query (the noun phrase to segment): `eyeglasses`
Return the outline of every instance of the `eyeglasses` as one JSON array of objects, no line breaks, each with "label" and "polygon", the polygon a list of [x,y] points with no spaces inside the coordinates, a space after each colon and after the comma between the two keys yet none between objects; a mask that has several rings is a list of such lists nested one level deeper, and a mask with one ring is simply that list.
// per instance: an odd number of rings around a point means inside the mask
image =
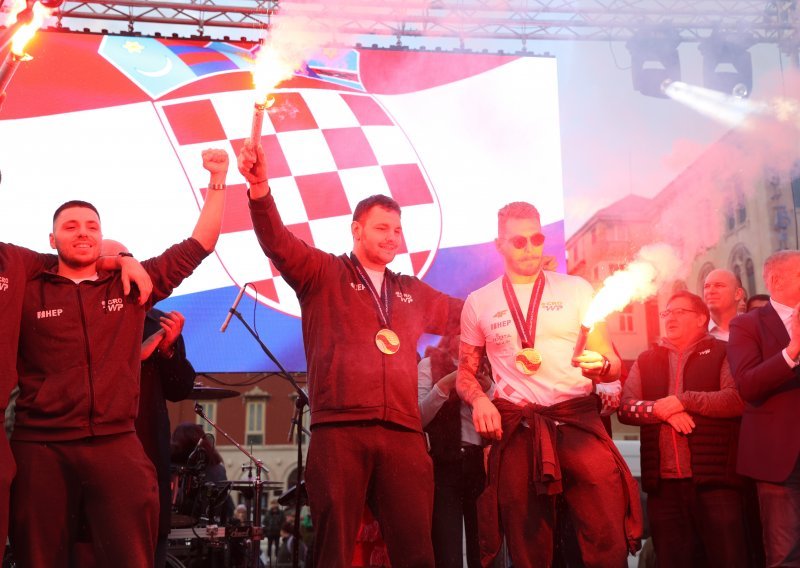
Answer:
[{"label": "eyeglasses", "polygon": [[505,239],[511,243],[514,248],[519,249],[524,249],[529,241],[533,247],[538,247],[543,245],[545,240],[545,235],[541,233],[536,233],[528,237],[518,235]]},{"label": "eyeglasses", "polygon": [[671,315],[676,315],[674,316],[679,317],[686,313],[697,313],[697,311],[689,309],[681,308],[677,308],[673,309],[668,309],[660,312],[660,317],[665,319]]}]

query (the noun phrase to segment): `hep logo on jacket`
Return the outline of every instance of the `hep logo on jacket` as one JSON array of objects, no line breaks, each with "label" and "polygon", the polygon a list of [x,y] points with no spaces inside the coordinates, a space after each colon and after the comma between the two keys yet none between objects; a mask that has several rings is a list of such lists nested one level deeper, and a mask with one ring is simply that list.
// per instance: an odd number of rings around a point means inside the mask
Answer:
[{"label": "hep logo on jacket", "polygon": [[9,288],[9,281],[8,277],[0,276],[0,292],[4,292],[8,290]]}]

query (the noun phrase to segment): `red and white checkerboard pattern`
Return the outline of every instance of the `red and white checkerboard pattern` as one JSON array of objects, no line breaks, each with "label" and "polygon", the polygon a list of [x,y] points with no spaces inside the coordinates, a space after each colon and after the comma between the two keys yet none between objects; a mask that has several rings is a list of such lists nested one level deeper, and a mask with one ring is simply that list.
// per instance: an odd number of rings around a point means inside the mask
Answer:
[{"label": "red and white checkerboard pattern", "polygon": [[[429,268],[441,238],[441,212],[438,200],[410,141],[377,100],[369,94],[323,89],[278,90],[274,95],[275,103],[265,117],[261,141],[267,157],[270,186],[283,220],[293,233],[311,245],[337,255],[352,249],[350,229],[353,209],[361,199],[376,193],[390,195],[401,205],[405,243],[389,268],[397,272],[422,276]],[[280,311],[299,317],[299,305],[293,292],[261,251],[253,234],[243,180],[236,169],[235,158],[250,130],[254,98],[251,91],[237,91],[159,102],[156,107],[199,202],[202,203],[208,176],[199,159],[202,150],[209,147],[226,148],[231,156],[228,196],[222,232],[216,251],[229,276],[240,286],[248,282],[255,282],[259,300]]]}]

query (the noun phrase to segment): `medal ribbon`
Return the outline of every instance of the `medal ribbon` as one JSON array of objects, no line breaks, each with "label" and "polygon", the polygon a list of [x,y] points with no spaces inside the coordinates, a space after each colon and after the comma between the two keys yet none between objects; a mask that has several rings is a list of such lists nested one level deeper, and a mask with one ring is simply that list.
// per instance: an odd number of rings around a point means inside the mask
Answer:
[{"label": "medal ribbon", "polygon": [[531,293],[531,297],[526,318],[523,320],[521,307],[518,301],[512,285],[506,274],[503,278],[503,291],[518,333],[522,343],[523,348],[533,348],[535,343],[536,325],[539,307],[542,299],[545,280],[541,272],[535,282]]},{"label": "medal ribbon", "polygon": [[383,280],[380,294],[379,295],[371,279],[364,268],[355,256],[351,252],[350,259],[354,266],[360,281],[369,291],[376,307],[381,325],[384,328],[391,329],[390,307],[387,278],[385,274]]}]

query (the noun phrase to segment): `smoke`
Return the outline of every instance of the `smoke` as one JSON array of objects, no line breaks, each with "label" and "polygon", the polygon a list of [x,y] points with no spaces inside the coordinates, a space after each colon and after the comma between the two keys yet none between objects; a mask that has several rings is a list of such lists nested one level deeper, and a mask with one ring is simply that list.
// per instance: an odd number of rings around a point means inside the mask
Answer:
[{"label": "smoke", "polygon": [[591,304],[583,323],[584,327],[591,327],[596,323],[605,319],[609,314],[622,309],[632,301],[642,301],[656,294],[663,284],[678,277],[683,263],[676,250],[667,244],[659,243],[643,247],[636,255],[635,259],[624,269],[618,271],[607,277]]},{"label": "smoke", "polygon": [[[655,237],[679,248],[683,257],[689,262],[709,249],[716,246],[737,227],[745,223],[762,205],[753,206],[754,198],[766,202],[768,210],[779,202],[775,202],[780,192],[788,188],[800,153],[800,107],[796,99],[776,96],[767,103],[769,111],[764,114],[751,116],[743,127],[729,131],[723,138],[706,149],[697,160],[680,174],[655,197],[655,209],[658,213]],[[678,161],[688,149],[679,143],[669,159]]]},{"label": "smoke", "polygon": [[264,43],[258,52],[253,75],[254,83],[259,99],[265,99],[271,90],[281,82],[291,78],[296,70],[301,69],[305,62],[326,45],[333,42],[336,34],[335,29],[328,26],[320,19],[310,17],[302,12],[302,3],[282,3],[279,12],[273,17],[270,30],[263,39]]}]

